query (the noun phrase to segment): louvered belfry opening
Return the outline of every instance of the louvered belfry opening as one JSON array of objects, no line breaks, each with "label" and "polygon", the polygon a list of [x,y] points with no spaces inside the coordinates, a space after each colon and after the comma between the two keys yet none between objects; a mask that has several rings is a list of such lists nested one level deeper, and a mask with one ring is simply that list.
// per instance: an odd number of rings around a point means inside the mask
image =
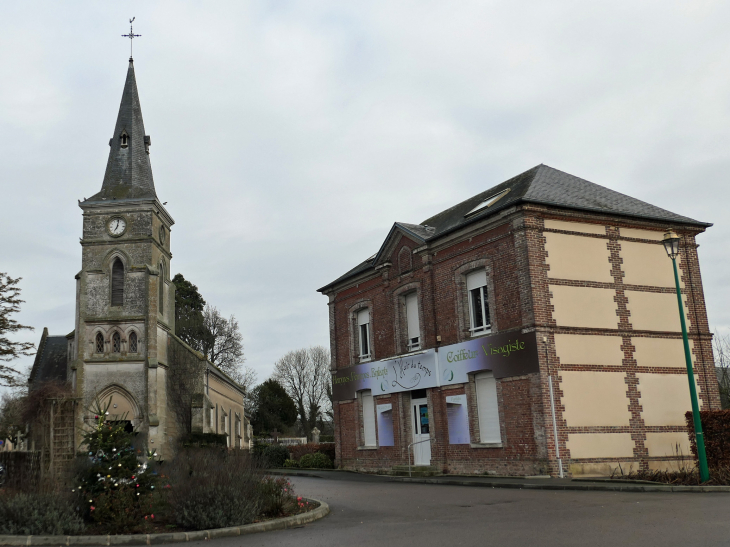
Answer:
[{"label": "louvered belfry opening", "polygon": [[116,259],[113,265],[112,270],[111,306],[122,306],[124,301],[124,267],[120,259]]},{"label": "louvered belfry opening", "polygon": [[160,314],[164,315],[164,285],[165,281],[164,264],[161,262],[159,270],[159,297],[158,299],[159,303],[158,305]]}]

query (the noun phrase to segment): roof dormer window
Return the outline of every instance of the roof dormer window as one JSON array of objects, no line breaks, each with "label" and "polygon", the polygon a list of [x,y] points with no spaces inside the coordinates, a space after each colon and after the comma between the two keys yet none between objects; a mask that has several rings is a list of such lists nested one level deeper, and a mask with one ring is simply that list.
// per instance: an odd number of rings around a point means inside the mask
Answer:
[{"label": "roof dormer window", "polygon": [[507,194],[511,190],[509,188],[498,193],[493,195],[482,201],[475,207],[465,214],[464,216],[467,217],[483,210],[490,207],[499,200]]},{"label": "roof dormer window", "polygon": [[121,143],[121,147],[123,148],[127,148],[128,146],[129,138],[127,133],[123,130],[120,136]]}]

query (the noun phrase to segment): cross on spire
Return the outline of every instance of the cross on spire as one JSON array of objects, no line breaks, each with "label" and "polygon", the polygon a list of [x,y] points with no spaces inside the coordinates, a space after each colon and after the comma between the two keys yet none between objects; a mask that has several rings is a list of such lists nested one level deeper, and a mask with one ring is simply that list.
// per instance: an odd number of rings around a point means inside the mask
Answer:
[{"label": "cross on spire", "polygon": [[136,17],[134,17],[129,21],[130,23],[130,33],[126,35],[122,35],[122,37],[129,38],[130,40],[130,62],[132,59],[132,42],[135,37],[141,37],[141,35],[134,34],[133,31],[132,24]]}]

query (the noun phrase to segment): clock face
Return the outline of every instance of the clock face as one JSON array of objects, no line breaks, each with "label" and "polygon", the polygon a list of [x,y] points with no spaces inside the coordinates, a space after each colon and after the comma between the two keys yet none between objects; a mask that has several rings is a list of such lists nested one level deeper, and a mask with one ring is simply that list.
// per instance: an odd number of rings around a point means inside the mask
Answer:
[{"label": "clock face", "polygon": [[108,229],[111,234],[115,236],[119,236],[123,234],[126,228],[126,221],[122,218],[117,217],[110,220],[108,225]]},{"label": "clock face", "polygon": [[164,226],[160,226],[159,233],[159,237],[161,244],[163,244],[164,246],[166,235],[166,231]]}]

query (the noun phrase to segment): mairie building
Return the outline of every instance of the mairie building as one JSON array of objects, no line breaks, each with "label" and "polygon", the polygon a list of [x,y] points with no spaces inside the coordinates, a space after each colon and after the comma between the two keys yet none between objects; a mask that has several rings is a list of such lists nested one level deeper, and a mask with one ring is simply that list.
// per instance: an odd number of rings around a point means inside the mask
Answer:
[{"label": "mairie building", "polygon": [[45,419],[32,424],[27,448],[42,451],[45,468],[53,471],[72,459],[81,444],[84,428],[92,421],[95,401],[109,403],[109,421],[124,421],[138,432],[139,445],[163,458],[170,458],[181,437],[189,432],[226,434],[229,447],[248,448],[250,438],[249,421],[244,412],[244,391],[239,385],[175,335],[175,287],[171,280],[173,219],[157,195],[150,162],[151,137],[145,133],[133,62],[130,58],[118,116],[109,144],[110,152],[100,192],[77,203],[84,213],[81,239],[81,269],[76,276],[76,311],[73,332],[64,336],[51,336],[44,330],[30,378],[30,391],[39,390],[51,383],[67,386],[69,394],[50,405]]},{"label": "mairie building", "polygon": [[605,475],[616,469],[671,469],[691,455],[685,415],[691,408],[673,269],[661,240],[669,228],[681,236],[678,266],[696,383],[701,409],[720,409],[696,240],[710,224],[679,215],[541,164],[417,224],[395,222],[375,254],[318,291],[328,296],[337,464],[343,468],[370,471],[391,471],[412,463],[432,472],[513,475]]}]

